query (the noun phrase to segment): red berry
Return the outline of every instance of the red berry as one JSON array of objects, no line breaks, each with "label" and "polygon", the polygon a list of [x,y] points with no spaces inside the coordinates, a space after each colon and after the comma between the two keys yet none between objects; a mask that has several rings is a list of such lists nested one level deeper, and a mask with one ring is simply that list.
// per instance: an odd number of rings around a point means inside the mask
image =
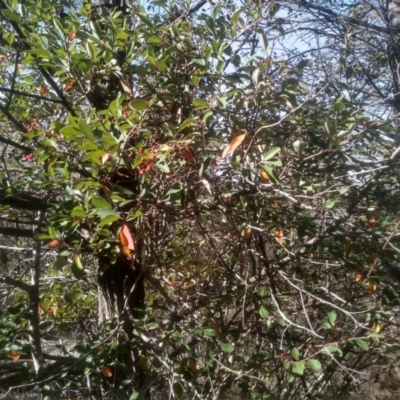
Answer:
[{"label": "red berry", "polygon": [[145,174],[145,170],[141,170],[143,169],[139,170],[139,174],[141,175]]},{"label": "red berry", "polygon": [[144,147],[140,148],[138,152],[141,154],[145,153],[144,152],[144,148],[142,148]]}]

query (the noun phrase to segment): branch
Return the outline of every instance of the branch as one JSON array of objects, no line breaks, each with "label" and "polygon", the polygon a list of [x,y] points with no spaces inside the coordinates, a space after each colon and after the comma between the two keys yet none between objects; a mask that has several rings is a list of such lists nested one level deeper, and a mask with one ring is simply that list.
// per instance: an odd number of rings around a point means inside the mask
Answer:
[{"label": "branch", "polygon": [[0,227],[0,235],[6,235],[16,237],[18,237],[33,238],[34,236],[32,231],[18,228],[6,227]]},{"label": "branch", "polygon": [[338,22],[346,22],[356,26],[366,28],[380,33],[389,34],[390,30],[387,28],[383,27],[373,24],[368,23],[359,19],[348,17],[338,14],[327,8],[317,5],[312,4],[304,0],[300,0],[298,1],[294,1],[294,3],[301,7],[309,9],[313,9],[326,14],[334,18]]},{"label": "branch", "polygon": [[44,211],[48,209],[48,204],[41,199],[32,198],[32,200],[28,199],[23,199],[20,197],[18,197],[0,193],[0,204],[5,205],[9,205],[14,208],[18,208],[26,210],[35,211]]},{"label": "branch", "polygon": [[31,287],[30,285],[26,283],[16,279],[10,277],[4,276],[0,276],[0,283],[4,283],[15,287],[20,289],[28,293],[30,293]]},{"label": "branch", "polygon": [[[11,89],[14,89],[16,81],[18,69],[19,60],[20,56],[20,49],[17,49],[17,52],[14,67],[14,71],[12,76],[11,85]],[[12,94],[10,94],[6,107],[7,111],[8,110],[12,102]]]},{"label": "branch", "polygon": [[45,97],[38,95],[27,93],[26,93],[16,90],[3,87],[0,87],[0,92],[5,92],[13,94],[20,95],[26,97],[34,98],[40,100],[56,103],[63,104],[63,101],[59,99],[53,99],[46,97]]},{"label": "branch", "polygon": [[5,138],[1,136],[0,137],[0,142],[14,147],[27,152],[27,153],[31,153],[35,150],[34,149],[24,145],[18,143],[13,141],[13,140]]},{"label": "branch", "polygon": [[24,133],[27,133],[28,131],[23,124],[13,117],[8,110],[6,110],[1,104],[0,106],[0,110],[14,125],[18,130]]}]

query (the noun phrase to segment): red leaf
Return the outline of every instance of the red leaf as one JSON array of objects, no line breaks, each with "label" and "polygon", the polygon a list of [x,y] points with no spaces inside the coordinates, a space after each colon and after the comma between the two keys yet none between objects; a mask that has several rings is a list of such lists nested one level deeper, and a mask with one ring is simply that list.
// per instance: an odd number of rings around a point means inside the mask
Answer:
[{"label": "red leaf", "polygon": [[72,81],[68,81],[64,84],[64,88],[66,91],[72,88],[74,84]]},{"label": "red leaf", "polygon": [[191,149],[187,147],[186,147],[182,149],[187,160],[190,164],[194,164],[195,161],[193,153]]},{"label": "red leaf", "polygon": [[127,225],[125,224],[124,223],[120,232],[120,239],[122,246],[130,250],[135,250],[135,247],[133,238],[131,234]]},{"label": "red leaf", "polygon": [[58,239],[55,239],[51,241],[48,245],[49,248],[53,248],[58,247],[59,243],[60,243]]}]

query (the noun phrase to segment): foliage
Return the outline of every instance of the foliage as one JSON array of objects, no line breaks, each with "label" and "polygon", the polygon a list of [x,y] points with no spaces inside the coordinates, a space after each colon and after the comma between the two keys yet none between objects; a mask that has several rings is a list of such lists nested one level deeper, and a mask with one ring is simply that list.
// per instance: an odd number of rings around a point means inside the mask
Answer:
[{"label": "foliage", "polygon": [[[331,54],[314,48],[314,57],[285,49],[286,25],[296,20],[272,2],[174,4],[155,0],[147,10],[139,5],[110,9],[77,2],[61,4],[52,0],[17,2],[0,0],[2,47],[0,86],[2,161],[0,197],[2,245],[0,356],[2,360],[0,386],[6,391],[39,390],[44,394],[84,398],[179,398],[183,399],[240,398],[314,398],[352,391],[360,378],[358,374],[375,362],[395,366],[398,346],[395,328],[399,279],[397,239],[400,225],[397,203],[399,169],[396,126],[387,107],[374,108],[374,89],[388,78],[388,74],[365,91],[354,83],[345,84],[343,74],[357,57],[354,42],[340,42],[355,51],[336,57],[343,47],[335,47]],[[339,28],[334,45],[344,39]],[[357,62],[367,62],[365,53]],[[292,9],[296,4],[281,2]]]}]

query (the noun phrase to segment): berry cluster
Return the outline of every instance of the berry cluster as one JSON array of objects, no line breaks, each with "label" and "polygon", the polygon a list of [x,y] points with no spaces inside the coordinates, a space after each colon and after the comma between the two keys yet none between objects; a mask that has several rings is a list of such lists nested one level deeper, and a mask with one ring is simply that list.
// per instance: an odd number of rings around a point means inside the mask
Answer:
[{"label": "berry cluster", "polygon": [[34,155],[33,157],[33,153],[29,153],[31,154],[24,154],[22,155],[22,159],[25,161],[29,161],[33,159]]},{"label": "berry cluster", "polygon": [[[145,173],[154,169],[154,162],[157,158],[155,153],[153,152],[157,149],[158,145],[154,145],[149,149],[150,153],[148,157],[143,157],[141,160],[141,166],[139,169],[139,173],[140,175],[144,175]],[[139,154],[144,154],[146,150],[143,147],[138,150]]]},{"label": "berry cluster", "polygon": [[28,126],[28,128],[27,126],[28,131],[32,131],[32,130],[36,129],[37,125],[38,127],[39,122],[37,118],[33,118],[31,122]]}]

